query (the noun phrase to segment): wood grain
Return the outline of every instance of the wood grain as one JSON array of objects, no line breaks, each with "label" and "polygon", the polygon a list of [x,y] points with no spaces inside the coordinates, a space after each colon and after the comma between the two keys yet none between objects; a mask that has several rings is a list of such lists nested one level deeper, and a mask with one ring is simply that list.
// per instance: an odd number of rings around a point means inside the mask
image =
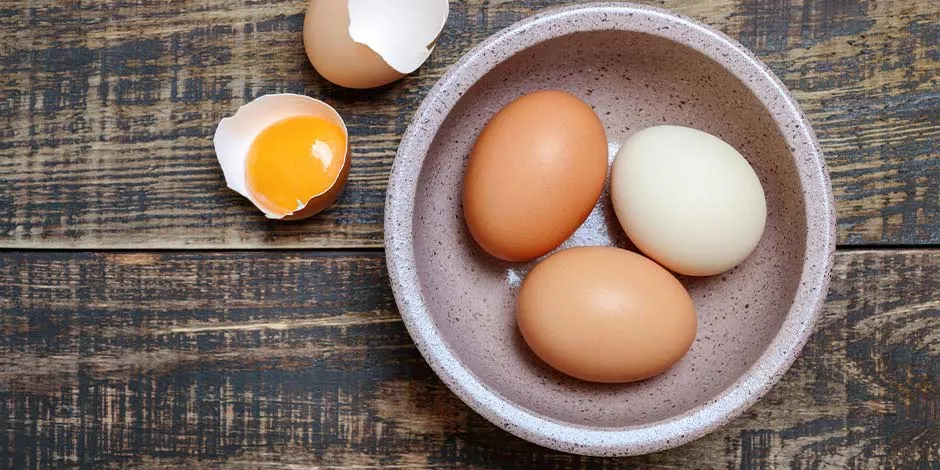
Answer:
[{"label": "wood grain", "polygon": [[793,368],[768,396],[723,430],[676,450],[634,459],[589,459],[549,451],[509,436],[473,413],[443,386],[417,353],[394,307],[381,253],[330,254],[295,251],[108,253],[44,252],[7,253],[0,257],[0,469],[27,469],[65,466],[167,468],[511,468],[552,469],[635,467],[688,468],[937,468],[940,464],[940,310],[937,250],[870,251],[854,250],[838,254],[826,310],[815,334]]},{"label": "wood grain", "polygon": [[[380,247],[384,194],[388,172],[401,135],[425,93],[458,57],[492,33],[542,8],[577,2],[545,0],[454,0],[448,27],[434,56],[418,73],[384,89],[363,92],[338,89],[320,79],[306,62],[301,43],[304,0],[242,0],[137,2],[120,0],[5,0],[0,10],[0,246],[24,248],[165,248],[304,247],[337,248]],[[763,58],[793,91],[816,128],[828,158],[838,205],[839,240],[843,245],[940,244],[940,4],[935,0],[883,1],[847,0],[667,0],[654,3],[697,17],[740,40]],[[274,92],[304,93],[331,101],[347,119],[354,137],[352,174],[348,188],[333,210],[302,223],[270,223],[225,187],[210,142],[217,122],[257,95]]]}]

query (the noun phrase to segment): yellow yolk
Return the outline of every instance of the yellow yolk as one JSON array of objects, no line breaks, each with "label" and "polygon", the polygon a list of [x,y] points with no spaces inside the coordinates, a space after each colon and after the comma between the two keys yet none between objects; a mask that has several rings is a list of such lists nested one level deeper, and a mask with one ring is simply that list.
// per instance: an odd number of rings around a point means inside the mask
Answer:
[{"label": "yellow yolk", "polygon": [[264,129],[254,140],[247,155],[245,169],[248,189],[258,203],[267,211],[280,215],[286,215],[301,209],[314,197],[328,190],[335,182],[344,165],[347,144],[345,134],[341,127],[327,120],[312,116],[298,116],[281,120]]}]

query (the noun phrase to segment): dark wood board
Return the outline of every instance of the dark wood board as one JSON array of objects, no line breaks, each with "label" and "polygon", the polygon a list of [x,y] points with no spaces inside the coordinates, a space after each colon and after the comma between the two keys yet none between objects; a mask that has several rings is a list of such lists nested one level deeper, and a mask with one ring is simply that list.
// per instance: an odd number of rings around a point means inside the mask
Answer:
[{"label": "dark wood board", "polygon": [[[940,3],[936,0],[672,0],[643,2],[671,8],[719,28],[756,52],[790,87],[816,129],[828,160],[837,204],[840,247],[826,309],[815,334],[794,367],[769,395],[723,430],[670,452],[629,459],[590,459],[549,451],[512,437],[476,415],[444,387],[417,353],[395,309],[380,248],[385,184],[400,136],[424,95],[456,59],[492,33],[536,11],[579,1],[527,0],[456,0],[439,48],[424,67],[399,83],[373,91],[344,91],[321,80],[306,62],[300,40],[305,0],[5,0],[0,3],[0,468],[495,468],[940,468],[940,210]],[[350,184],[338,204],[317,218],[299,223],[269,223],[224,185],[210,142],[218,121],[258,95],[276,92],[303,93],[333,102],[351,125],[354,161]],[[317,248],[340,251],[273,250],[269,248]]]},{"label": "dark wood board", "polygon": [[[572,1],[532,0],[453,0],[452,14],[438,48],[429,62],[414,75],[383,89],[361,92],[338,89],[319,78],[307,63],[301,46],[304,0],[132,0],[4,0],[0,12],[0,246],[19,248],[257,248],[280,247],[356,248],[381,246],[384,193],[389,169],[402,132],[426,92],[457,58],[490,34],[534,12]],[[774,69],[794,93],[814,125],[827,156],[838,206],[839,242],[844,245],[919,245],[940,243],[940,4],[937,0],[669,0],[652,3],[682,12],[716,27],[750,47]],[[354,137],[352,178],[338,205],[319,217],[302,223],[270,223],[224,185],[210,141],[217,122],[257,95],[275,92],[304,93],[331,101],[347,119]]]},{"label": "dark wood board", "polygon": [[940,286],[940,250],[869,251],[853,250],[838,254],[828,301],[816,332],[795,365],[769,395],[726,428],[686,446],[660,454],[628,459],[590,459],[549,451],[510,436],[473,413],[442,385],[416,351],[395,309],[381,252],[340,254],[296,251],[98,253],[42,251],[0,254],[0,469],[139,466],[143,468],[492,468],[551,469],[636,467],[689,468],[937,468],[940,464]]}]

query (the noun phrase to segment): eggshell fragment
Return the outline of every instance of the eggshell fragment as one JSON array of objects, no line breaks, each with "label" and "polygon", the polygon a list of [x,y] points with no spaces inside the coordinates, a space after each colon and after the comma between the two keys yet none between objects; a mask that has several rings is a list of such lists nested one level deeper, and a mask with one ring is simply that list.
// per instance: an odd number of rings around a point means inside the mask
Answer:
[{"label": "eggshell fragment", "polygon": [[393,2],[385,0],[311,0],[306,14],[304,26],[304,44],[307,55],[314,68],[327,80],[340,86],[357,89],[373,88],[393,82],[416,70],[427,60],[448,16],[449,4],[447,0],[397,0]]},{"label": "eggshell fragment", "polygon": [[[343,120],[334,108],[323,102],[303,95],[289,94],[274,94],[262,96],[243,106],[233,116],[221,120],[213,138],[215,150],[228,187],[240,194],[249,200],[270,219],[296,220],[312,216],[326,208],[336,200],[346,183],[350,167],[348,131]],[[347,149],[342,155],[343,167],[332,184],[291,213],[285,215],[273,213],[263,208],[254,198],[247,186],[245,162],[251,145],[259,133],[269,126],[281,120],[297,116],[313,116],[332,122],[342,129],[347,141]]]}]

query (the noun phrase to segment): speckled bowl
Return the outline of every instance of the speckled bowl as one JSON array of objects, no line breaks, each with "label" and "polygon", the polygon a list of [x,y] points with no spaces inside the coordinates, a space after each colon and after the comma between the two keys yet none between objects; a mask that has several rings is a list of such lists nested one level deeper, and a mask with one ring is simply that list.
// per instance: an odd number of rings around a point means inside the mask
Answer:
[{"label": "speckled bowl", "polygon": [[[558,9],[530,17],[491,37],[462,58],[430,92],[404,136],[390,177],[386,209],[386,251],[392,287],[402,316],[419,350],[443,381],[477,412],[511,433],[549,448],[587,455],[635,455],[675,447],[702,436],[732,419],[766,393],[794,360],[810,334],[825,297],[834,248],[834,210],[827,172],[812,129],[785,88],[771,72],[739,44],[698,22],[658,9],[622,3],[605,3]],[[767,228],[755,253],[731,272],[711,278],[682,278],[694,298],[699,316],[697,338],[686,358],[662,375],[639,383],[616,385],[593,384],[566,377],[540,362],[529,350],[516,329],[513,312],[515,291],[531,265],[499,262],[483,253],[467,234],[460,205],[461,181],[469,150],[482,127],[504,104],[525,93],[545,87],[570,91],[592,105],[606,126],[612,154],[627,135],[648,126],[666,123],[690,126],[718,135],[740,150],[752,164],[766,189],[769,213]],[[612,214],[606,193],[588,220],[564,246],[611,244],[630,247]]]}]

